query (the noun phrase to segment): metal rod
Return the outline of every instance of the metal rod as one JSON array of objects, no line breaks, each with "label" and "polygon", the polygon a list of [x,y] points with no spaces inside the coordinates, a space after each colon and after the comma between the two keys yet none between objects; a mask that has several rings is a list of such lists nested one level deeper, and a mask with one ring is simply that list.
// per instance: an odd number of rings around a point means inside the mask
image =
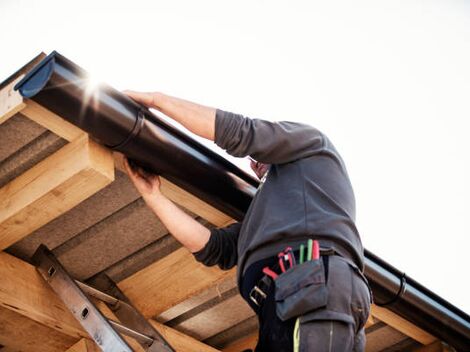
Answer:
[{"label": "metal rod", "polygon": [[133,338],[139,342],[144,344],[148,346],[151,346],[154,341],[154,339],[148,336],[143,334],[123,325],[118,322],[108,319],[109,323],[118,331],[128,336]]},{"label": "metal rod", "polygon": [[75,279],[75,283],[81,288],[83,292],[113,306],[117,305],[120,301],[114,297],[111,296],[92,287],[81,282]]}]

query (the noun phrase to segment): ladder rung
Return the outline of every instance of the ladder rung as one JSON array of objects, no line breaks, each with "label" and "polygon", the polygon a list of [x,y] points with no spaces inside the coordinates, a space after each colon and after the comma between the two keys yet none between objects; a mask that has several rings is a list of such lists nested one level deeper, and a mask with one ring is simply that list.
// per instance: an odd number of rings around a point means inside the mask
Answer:
[{"label": "ladder rung", "polygon": [[118,331],[128,336],[133,338],[139,342],[144,344],[148,346],[151,346],[154,341],[154,339],[146,335],[129,328],[117,322],[110,319],[108,319],[108,322]]},{"label": "ladder rung", "polygon": [[113,306],[119,303],[119,300],[116,298],[85,284],[75,279],[75,283],[79,286],[81,290],[90,295],[106,303],[113,305]]}]

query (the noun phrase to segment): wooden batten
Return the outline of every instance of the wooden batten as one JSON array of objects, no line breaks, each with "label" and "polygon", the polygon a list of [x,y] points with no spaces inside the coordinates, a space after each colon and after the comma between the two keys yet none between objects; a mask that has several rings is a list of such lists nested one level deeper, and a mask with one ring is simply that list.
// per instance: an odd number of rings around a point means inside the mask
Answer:
[{"label": "wooden batten", "polygon": [[200,292],[216,284],[221,280],[230,275],[235,275],[235,270],[226,271],[222,271],[217,267],[207,267],[195,261],[190,252],[184,248],[180,248],[169,255],[122,281],[118,285],[121,289],[143,315],[147,317],[154,317],[175,305]]},{"label": "wooden batten", "polygon": [[376,318],[390,326],[424,345],[428,345],[431,344],[437,340],[435,337],[393,312],[383,307],[372,304],[371,309],[371,315]]},{"label": "wooden batten", "polygon": [[25,107],[21,110],[21,114],[25,116],[64,139],[68,141],[73,141],[82,136],[87,134],[82,130],[41,105],[31,100],[27,99],[25,102]]},{"label": "wooden batten", "polygon": [[87,134],[68,144],[15,179],[0,189],[0,249],[6,248],[18,241],[40,227],[64,213],[101,189],[114,180],[114,168],[112,154],[105,148],[90,140]]}]

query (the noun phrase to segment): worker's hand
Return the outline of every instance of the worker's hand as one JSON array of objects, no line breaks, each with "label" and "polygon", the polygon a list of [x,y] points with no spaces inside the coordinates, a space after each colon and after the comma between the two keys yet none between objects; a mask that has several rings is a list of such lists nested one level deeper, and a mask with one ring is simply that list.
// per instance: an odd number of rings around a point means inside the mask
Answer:
[{"label": "worker's hand", "polygon": [[143,105],[147,107],[152,108],[159,109],[159,105],[158,104],[161,93],[156,92],[152,93],[148,92],[139,92],[128,90],[126,90],[122,92],[130,97],[130,98]]},{"label": "worker's hand", "polygon": [[161,184],[159,176],[155,174],[152,174],[144,170],[140,167],[135,167],[130,165],[128,159],[124,157],[124,162],[125,168],[130,178],[137,189],[144,199],[144,200],[153,198],[161,194],[160,189]]},{"label": "worker's hand", "polygon": [[255,173],[258,177],[261,180],[268,170],[270,165],[268,164],[264,164],[256,161],[250,158],[250,166]]}]

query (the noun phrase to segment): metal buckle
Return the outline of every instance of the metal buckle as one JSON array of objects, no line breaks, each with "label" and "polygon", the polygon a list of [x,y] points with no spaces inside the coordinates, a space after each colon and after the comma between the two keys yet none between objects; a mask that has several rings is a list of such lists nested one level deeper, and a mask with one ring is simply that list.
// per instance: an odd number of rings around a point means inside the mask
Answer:
[{"label": "metal buckle", "polygon": [[255,296],[257,294],[264,300],[267,296],[265,292],[262,291],[259,287],[255,285],[250,292],[249,296],[251,301],[253,301],[259,308],[261,304]]}]

